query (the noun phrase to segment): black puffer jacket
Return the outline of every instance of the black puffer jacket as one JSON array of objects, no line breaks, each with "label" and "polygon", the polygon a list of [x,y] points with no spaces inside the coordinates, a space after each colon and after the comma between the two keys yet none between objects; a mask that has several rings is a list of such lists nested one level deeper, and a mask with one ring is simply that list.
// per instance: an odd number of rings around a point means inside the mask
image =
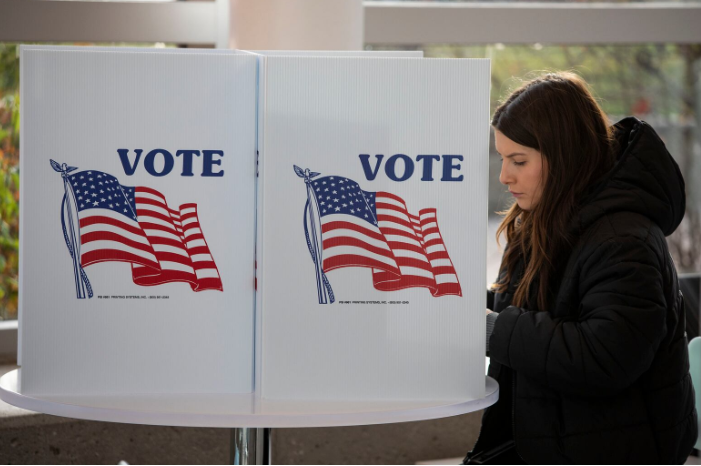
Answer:
[{"label": "black puffer jacket", "polygon": [[500,383],[500,400],[484,412],[479,440],[467,457],[492,448],[513,437],[519,456],[528,463],[551,464],[596,463],[685,463],[698,433],[693,389],[690,377],[683,307],[676,271],[664,237],[676,230],[685,212],[685,184],[678,167],[651,126],[634,118],[627,118],[615,125],[621,149],[615,167],[589,189],[571,226],[577,240],[568,260],[563,261],[558,288],[554,290],[548,309],[540,311],[510,306],[516,279],[505,294],[488,293],[488,307],[500,313],[489,343],[491,362],[488,374]]}]

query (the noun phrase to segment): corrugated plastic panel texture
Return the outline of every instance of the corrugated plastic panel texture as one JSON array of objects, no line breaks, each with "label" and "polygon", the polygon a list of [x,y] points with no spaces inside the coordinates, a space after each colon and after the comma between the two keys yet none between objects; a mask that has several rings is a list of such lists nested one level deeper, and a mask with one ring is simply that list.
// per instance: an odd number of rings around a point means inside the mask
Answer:
[{"label": "corrugated plastic panel texture", "polygon": [[[256,70],[255,57],[246,55],[147,51],[31,49],[21,51],[22,73],[22,259],[21,282],[22,392],[34,394],[57,394],[251,392],[253,383],[253,280],[255,104]],[[77,299],[72,264],[62,232],[60,208],[64,190],[61,175],[52,169],[49,158],[85,170],[98,170],[114,175],[123,186],[146,186],[163,193],[172,209],[189,202],[197,203],[200,225],[223,282],[223,291],[193,292],[188,283],[169,283],[148,288],[132,283],[131,264],[111,261],[85,267],[95,295],[92,299]],[[202,157],[194,157],[193,176],[182,176],[182,157],[175,157],[176,150],[224,150],[219,168],[226,173],[223,177],[202,177]],[[174,155],[175,167],[167,176],[153,177],[144,170],[145,154],[159,147]],[[127,176],[116,150],[126,147],[132,164],[136,148],[144,151],[133,176]],[[145,299],[123,299],[114,296],[145,296]],[[161,171],[164,163],[158,157],[155,170]]]},{"label": "corrugated plastic panel texture", "polygon": [[[268,57],[261,85],[265,103],[263,119],[262,188],[265,200],[262,237],[264,253],[258,289],[263,296],[262,323],[262,395],[269,398],[371,400],[480,398],[484,395],[485,288],[488,175],[489,99],[489,61],[437,59]],[[304,229],[304,209],[308,198],[305,183],[293,170],[293,164],[320,174],[316,179],[332,176],[355,181],[366,192],[388,192],[403,199],[410,214],[417,215],[421,209],[435,208],[440,232],[459,279],[462,294],[434,297],[429,289],[420,287],[389,292],[374,289],[371,267],[337,268],[326,273],[337,302],[319,305],[317,280]],[[422,181],[424,166],[416,160],[417,155],[463,155],[455,175],[463,175],[462,181],[441,181],[444,158],[433,165],[433,181]],[[386,161],[395,154],[404,154],[414,162],[414,175],[403,181],[392,181],[385,171]],[[370,167],[375,170],[378,154],[385,154],[375,180],[367,179],[358,154],[370,154]],[[335,238],[354,235],[336,231],[323,237],[325,257],[336,253],[330,248]],[[404,177],[404,161],[397,161],[395,176]],[[387,243],[407,240],[384,234]]]}]

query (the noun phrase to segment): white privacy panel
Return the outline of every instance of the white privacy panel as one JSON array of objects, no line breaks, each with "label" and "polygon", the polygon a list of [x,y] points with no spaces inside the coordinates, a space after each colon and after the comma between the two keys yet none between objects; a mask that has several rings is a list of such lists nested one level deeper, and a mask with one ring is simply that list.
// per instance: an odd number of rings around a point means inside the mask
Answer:
[{"label": "white privacy panel", "polygon": [[179,52],[28,47],[21,51],[21,268],[20,277],[21,390],[26,393],[54,394],[251,392],[253,388],[255,125],[256,60],[247,54],[197,51]]},{"label": "white privacy panel", "polygon": [[484,328],[489,115],[489,61],[409,58],[327,57],[268,57],[260,60],[258,228],[258,306],[259,341],[257,359],[261,395],[268,398],[374,400],[479,398],[484,396]]}]

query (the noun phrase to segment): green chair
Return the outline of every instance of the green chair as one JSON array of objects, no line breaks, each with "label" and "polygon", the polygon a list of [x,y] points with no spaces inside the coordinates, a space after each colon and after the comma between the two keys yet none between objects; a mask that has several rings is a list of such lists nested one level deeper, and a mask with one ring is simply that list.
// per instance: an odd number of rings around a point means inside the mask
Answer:
[{"label": "green chair", "polygon": [[[689,353],[690,371],[696,397],[696,404],[697,412],[701,415],[701,337],[694,337],[689,343]],[[695,445],[695,448],[701,450],[701,416],[699,418],[699,436]]]}]

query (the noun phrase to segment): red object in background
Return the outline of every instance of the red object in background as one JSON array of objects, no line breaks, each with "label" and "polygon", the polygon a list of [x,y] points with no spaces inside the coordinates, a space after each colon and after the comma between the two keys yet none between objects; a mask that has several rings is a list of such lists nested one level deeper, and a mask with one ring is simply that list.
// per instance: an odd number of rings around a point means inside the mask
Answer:
[{"label": "red object in background", "polygon": [[651,108],[651,104],[647,98],[642,97],[637,100],[637,102],[631,106],[631,113],[634,115],[645,115],[650,113]]}]

